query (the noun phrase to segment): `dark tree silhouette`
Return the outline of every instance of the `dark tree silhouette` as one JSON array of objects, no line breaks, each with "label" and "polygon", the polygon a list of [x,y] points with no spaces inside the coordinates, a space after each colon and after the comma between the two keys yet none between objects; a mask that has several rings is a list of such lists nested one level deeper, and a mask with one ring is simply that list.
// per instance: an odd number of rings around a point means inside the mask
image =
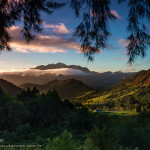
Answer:
[{"label": "dark tree silhouette", "polygon": [[[76,29],[75,33],[74,35],[79,38],[82,44],[81,49],[84,53],[91,60],[93,59],[92,55],[100,51],[100,49],[106,48],[107,44],[107,41],[110,34],[108,28],[108,20],[112,20],[117,19],[113,15],[110,10],[110,2],[112,2],[115,0],[71,0],[71,6],[75,11],[76,16],[78,17],[82,16],[83,20],[82,21]],[[146,50],[150,45],[150,35],[148,29],[146,25],[150,20],[150,0],[117,0],[119,4],[120,3],[124,2],[128,3],[129,10],[128,19],[128,24],[127,31],[129,32],[129,36],[126,41],[127,45],[127,50],[129,58],[129,63],[133,63],[137,56],[142,56],[143,58],[146,54]]]},{"label": "dark tree silhouette", "polygon": [[58,3],[51,0],[0,0],[0,49],[3,50],[11,50],[9,43],[11,40],[11,38],[8,32],[8,29],[12,26],[18,21],[23,21],[23,24],[24,26],[22,30],[23,35],[27,43],[34,38],[34,35],[30,32],[32,31],[39,32],[42,30],[41,25],[42,24],[41,13],[42,12],[46,13],[50,15],[54,12],[53,11],[59,8],[65,4],[61,3]]},{"label": "dark tree silhouette", "polygon": [[[109,20],[112,21],[117,19],[112,13],[110,9],[110,5],[114,0],[69,0],[70,7],[74,10],[77,17],[82,17],[82,21],[77,27],[73,35],[80,40],[81,44],[81,51],[87,56],[89,60],[93,60],[93,55],[100,52],[102,48],[103,49],[107,47],[107,42],[110,35],[109,28]],[[39,32],[42,30],[41,25],[42,21],[40,13],[44,12],[50,15],[54,12],[53,11],[65,5],[64,3],[58,3],[53,0],[0,0],[0,50],[10,50],[9,43],[11,39],[10,35],[8,33],[8,29],[16,23],[16,21],[24,21],[24,26],[22,32],[27,43],[35,37],[32,35],[31,31]],[[127,29],[129,33],[129,37],[127,39],[127,49],[129,57],[129,63],[131,63],[139,56],[145,57],[146,51],[150,45],[150,35],[147,26],[150,20],[150,0],[116,0],[119,3],[124,3],[122,2],[128,3],[129,10],[128,19],[128,25]]]},{"label": "dark tree silhouette", "polygon": [[106,48],[107,44],[108,37],[110,36],[110,33],[108,29],[108,20],[113,20],[117,18],[111,13],[110,6],[110,0],[71,0],[71,6],[75,11],[76,16],[78,17],[82,16],[82,20],[78,27],[76,29],[74,35],[80,39],[82,45],[81,46],[81,51],[87,56],[89,60],[93,60],[93,54],[98,53],[102,50],[100,49]]},{"label": "dark tree silhouette", "polygon": [[136,57],[142,55],[140,56],[144,57],[146,53],[146,49],[150,46],[150,37],[148,29],[146,24],[147,22],[146,20],[150,21],[150,1],[148,0],[129,0],[128,5],[130,8],[128,17],[128,21],[129,23],[128,28],[127,28],[130,34],[127,40],[128,42],[127,51],[128,49],[129,61],[130,63],[134,61]]}]

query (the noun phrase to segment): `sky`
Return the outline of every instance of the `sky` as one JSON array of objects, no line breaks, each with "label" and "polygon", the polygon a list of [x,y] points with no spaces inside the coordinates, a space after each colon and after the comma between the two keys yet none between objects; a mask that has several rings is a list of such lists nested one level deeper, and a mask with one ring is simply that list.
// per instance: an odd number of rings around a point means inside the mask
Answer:
[{"label": "sky", "polygon": [[126,4],[117,5],[114,0],[110,8],[112,12],[118,19],[115,21],[110,23],[109,27],[112,34],[108,42],[109,46],[107,49],[103,50],[100,54],[96,54],[94,58],[95,58],[93,62],[88,62],[86,57],[80,52],[80,44],[72,35],[74,30],[80,22],[80,19],[76,18],[72,10],[67,5],[61,9],[57,10],[50,16],[46,15],[47,14],[42,14],[43,24],[43,30],[40,34],[36,34],[36,38],[28,46],[24,41],[20,32],[22,27],[22,23],[20,22],[15,25],[9,29],[9,33],[13,38],[10,44],[11,48],[12,46],[12,51],[8,52],[0,52],[0,72],[11,71],[22,70],[33,67],[39,65],[44,65],[61,62],[70,65],[80,65],[84,67],[88,67],[90,70],[100,72],[112,71],[113,72],[117,71],[130,72],[134,72],[142,70],[146,70],[149,69],[150,57],[150,53],[147,53],[147,55],[144,59],[139,57],[131,66],[127,63],[128,61],[128,56],[125,54],[127,53],[125,47],[126,45],[125,40],[128,35],[128,33],[126,29],[127,25],[127,19],[128,9]]}]

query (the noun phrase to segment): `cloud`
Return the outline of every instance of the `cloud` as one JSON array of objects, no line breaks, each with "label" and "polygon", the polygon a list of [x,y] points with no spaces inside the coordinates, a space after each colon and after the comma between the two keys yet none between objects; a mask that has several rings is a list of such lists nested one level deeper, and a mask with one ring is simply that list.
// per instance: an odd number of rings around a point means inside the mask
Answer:
[{"label": "cloud", "polygon": [[58,25],[50,24],[46,24],[44,21],[43,26],[45,28],[52,28],[54,33],[65,34],[71,33],[70,32],[64,24],[65,23],[59,23]]},{"label": "cloud", "polygon": [[127,64],[124,66],[122,67],[128,68],[121,71],[130,72],[137,72],[135,71],[140,69],[137,69],[143,65],[143,64],[136,63],[134,64]]},{"label": "cloud", "polygon": [[11,72],[5,72],[1,71],[0,74],[18,74],[24,76],[29,75],[33,75],[38,76],[46,74],[53,74],[60,75],[58,74],[67,75],[84,75],[89,74],[82,71],[75,69],[68,68],[54,69],[43,70],[33,69],[25,69],[27,68],[20,70],[14,70],[16,69],[9,71]]},{"label": "cloud", "polygon": [[124,39],[119,39],[118,41],[119,45],[123,47],[127,47],[129,43],[130,42]]},{"label": "cloud", "polygon": [[132,67],[128,68],[124,71],[129,72],[134,72],[136,69]]},{"label": "cloud", "polygon": [[118,11],[112,10],[111,11],[111,12],[116,18],[120,19],[121,18],[120,15],[116,12]]},{"label": "cloud", "polygon": [[80,45],[73,39],[69,38],[67,39],[60,37],[52,35],[41,35],[41,34],[36,36],[34,40],[29,44],[26,44],[22,36],[21,31],[22,30],[21,28],[17,26],[14,26],[9,29],[10,36],[11,35],[13,37],[11,43],[10,41],[10,45],[15,51],[25,53],[33,52],[42,53],[55,53],[59,52],[64,53],[68,51],[69,50],[74,50],[79,51],[80,49]]},{"label": "cloud", "polygon": [[[119,14],[116,12],[118,11],[112,10],[109,11],[117,18],[120,19],[121,18]],[[93,18],[95,15],[92,11],[91,9],[90,12],[90,13]]]}]

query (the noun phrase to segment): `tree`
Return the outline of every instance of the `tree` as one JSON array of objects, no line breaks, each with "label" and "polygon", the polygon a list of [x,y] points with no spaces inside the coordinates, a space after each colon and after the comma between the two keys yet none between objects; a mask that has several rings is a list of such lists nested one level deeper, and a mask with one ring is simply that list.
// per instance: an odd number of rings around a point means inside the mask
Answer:
[{"label": "tree", "polygon": [[39,91],[35,86],[32,90],[29,88],[26,89],[28,90],[22,90],[20,94],[17,95],[17,99],[23,102],[23,103],[27,103],[30,99],[35,98],[38,96],[39,92]]},{"label": "tree", "polygon": [[[100,51],[101,48],[106,48],[108,38],[110,35],[108,28],[108,20],[113,20],[117,18],[112,14],[112,13],[110,9],[110,4],[111,0],[72,0],[71,3],[72,8],[74,9],[77,17],[80,16],[81,11],[83,19],[79,26],[77,27],[74,35],[80,38],[80,40],[82,44],[81,48],[85,55],[89,57],[89,59],[93,59],[92,55]],[[150,1],[148,0],[116,0],[120,3],[123,2],[127,2],[130,10],[129,9],[128,20],[128,24],[127,31],[128,29],[130,35],[127,39],[127,50],[129,57],[129,63],[133,62],[137,56],[142,56],[144,57],[146,53],[146,50],[150,44],[150,36],[147,28],[145,19],[150,20]]]},{"label": "tree", "polygon": [[56,91],[52,91],[54,92],[48,92],[47,94],[39,95],[37,96],[39,97],[33,98],[31,99],[28,104],[28,108],[30,113],[30,122],[32,126],[37,126],[37,124],[44,126],[49,126],[51,123],[56,121],[60,119],[63,115],[65,111],[65,109],[64,105]]},{"label": "tree", "polygon": [[[110,4],[115,0],[70,0],[68,2],[71,8],[75,11],[75,15],[78,17],[82,17],[82,20],[75,30],[74,35],[76,37],[80,40],[81,44],[81,51],[87,56],[89,60],[93,60],[93,55],[100,52],[102,48],[103,49],[107,48],[108,45],[107,42],[110,35],[109,26],[108,20],[112,21],[117,19],[113,14],[110,8]],[[32,35],[31,31],[39,32],[42,30],[41,26],[42,22],[41,15],[41,11],[50,15],[54,12],[53,11],[65,5],[64,3],[58,3],[52,0],[8,0],[1,0],[0,3],[0,50],[10,50],[9,41],[10,43],[11,38],[7,30],[12,26],[18,21],[21,21],[22,17],[24,25],[22,32],[26,42],[28,42],[34,38],[34,35]],[[128,3],[129,10],[128,19],[128,25],[127,29],[129,33],[126,43],[127,43],[127,50],[129,57],[129,63],[131,63],[135,60],[138,55],[143,57],[146,55],[146,51],[150,45],[150,36],[149,31],[146,25],[150,20],[150,0],[116,0],[119,4],[124,2]]]},{"label": "tree", "polygon": [[48,141],[48,143],[46,147],[46,150],[77,150],[77,147],[75,142],[74,141],[72,134],[66,130],[61,134],[61,135],[53,139],[53,140],[52,142],[49,138]]},{"label": "tree", "polygon": [[11,38],[8,32],[8,29],[14,25],[18,21],[23,21],[23,24],[24,26],[22,30],[23,35],[27,43],[34,38],[34,35],[31,34],[31,31],[39,32],[43,29],[41,27],[42,21],[40,13],[43,12],[48,14],[51,15],[55,9],[57,9],[64,5],[65,4],[55,2],[51,0],[1,0],[0,3],[0,49],[3,50],[11,50],[9,43],[11,40]]}]

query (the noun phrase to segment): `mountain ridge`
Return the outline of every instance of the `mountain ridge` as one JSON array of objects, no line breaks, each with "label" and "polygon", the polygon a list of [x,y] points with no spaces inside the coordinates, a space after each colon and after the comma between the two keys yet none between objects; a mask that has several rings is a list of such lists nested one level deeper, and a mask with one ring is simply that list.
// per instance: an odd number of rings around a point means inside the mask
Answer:
[{"label": "mountain ridge", "polygon": [[93,90],[87,86],[83,83],[82,82],[75,79],[70,79],[66,80],[54,80],[46,84],[41,85],[28,83],[22,85],[19,87],[26,90],[28,88],[33,89],[35,86],[41,93],[43,92],[45,93],[49,91],[56,90],[62,99],[67,98],[76,97],[81,95],[88,91]]},{"label": "mountain ridge", "polygon": [[83,67],[78,65],[67,65],[63,63],[59,62],[55,64],[41,65],[37,66],[33,68],[30,69],[34,69],[45,70],[51,69],[55,69],[66,68],[70,68],[75,69],[86,72],[87,73],[91,73],[91,72],[87,67]]},{"label": "mountain ridge", "polygon": [[88,68],[74,65],[69,65],[73,68],[67,68],[65,69],[61,68],[61,69],[59,68],[64,66],[67,67],[69,66],[62,63],[57,63],[57,64],[41,65],[42,67],[44,69],[43,67],[52,66],[51,68],[58,68],[56,69],[51,69],[47,68],[48,70],[40,70],[36,69],[39,68],[38,66],[33,69],[30,69],[26,71],[18,72],[4,73],[0,73],[0,78],[1,78],[8,81],[13,83],[18,86],[19,86],[25,83],[40,84],[40,85],[48,83],[56,79],[58,80],[62,80],[73,79],[71,78],[78,80],[82,82],[89,87],[97,89],[105,88],[109,88],[113,85],[120,81],[120,80],[125,79],[134,74],[132,73],[126,73],[119,71],[115,72],[111,72],[111,71],[101,73],[90,71]]},{"label": "mountain ridge", "polygon": [[127,79],[127,83],[131,84],[132,85],[147,86],[149,86],[150,84],[150,69],[148,70],[142,70],[132,75],[132,76]]},{"label": "mountain ridge", "polygon": [[0,79],[0,87],[5,93],[10,94],[14,96],[20,93],[21,91],[21,89],[12,83],[2,79]]}]

